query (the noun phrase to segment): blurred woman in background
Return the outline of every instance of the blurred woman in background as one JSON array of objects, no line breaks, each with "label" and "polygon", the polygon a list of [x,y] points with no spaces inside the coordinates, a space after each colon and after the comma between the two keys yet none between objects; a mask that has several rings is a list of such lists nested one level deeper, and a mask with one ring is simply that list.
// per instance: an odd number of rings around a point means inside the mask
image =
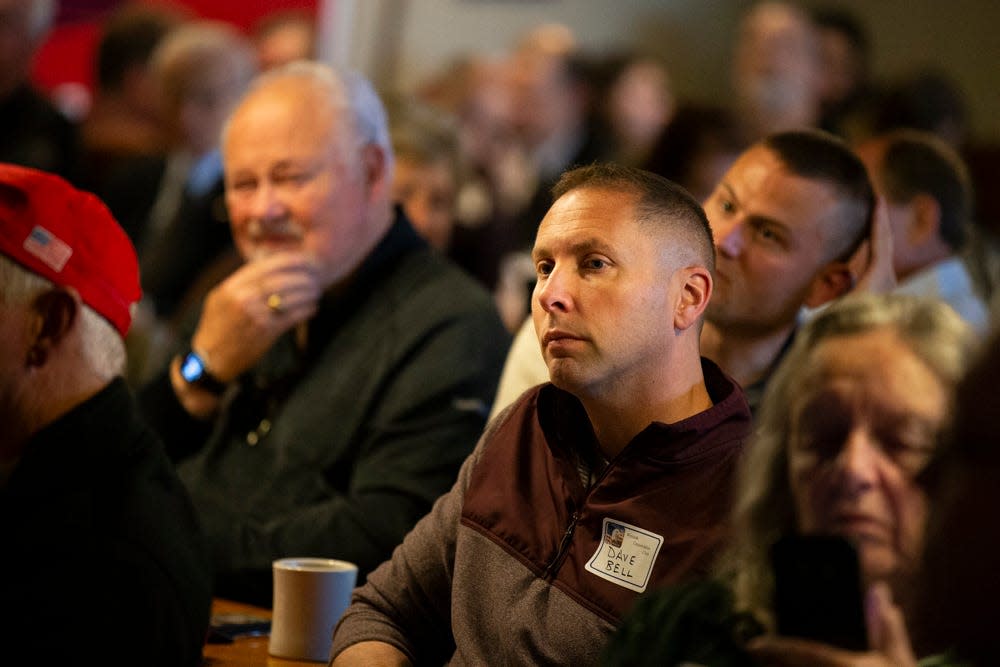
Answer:
[{"label": "blurred woman in background", "polygon": [[[866,295],[847,298],[820,313],[802,330],[767,390],[757,436],[743,464],[733,515],[733,542],[718,566],[718,579],[660,591],[641,599],[605,652],[605,664],[803,665],[852,664],[863,658],[871,665],[917,665],[914,655],[927,652],[919,641],[911,643],[904,619],[917,579],[929,498],[919,478],[934,452],[951,404],[951,395],[969,360],[975,341],[966,324],[944,303],[899,295]],[[860,570],[869,652],[857,653],[815,641],[775,635],[774,580],[769,552],[778,539],[791,534],[841,536],[856,548]]]}]

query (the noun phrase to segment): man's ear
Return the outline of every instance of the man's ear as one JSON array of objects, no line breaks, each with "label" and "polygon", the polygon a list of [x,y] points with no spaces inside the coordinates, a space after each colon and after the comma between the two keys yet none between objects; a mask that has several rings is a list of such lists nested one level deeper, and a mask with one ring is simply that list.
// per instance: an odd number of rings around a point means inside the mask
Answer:
[{"label": "man's ear", "polygon": [[713,290],[713,284],[711,274],[707,268],[699,266],[691,266],[678,270],[678,278],[682,281],[681,287],[674,314],[674,324],[675,330],[686,330],[697,322],[707,306]]},{"label": "man's ear", "polygon": [[362,148],[361,155],[361,163],[362,173],[369,200],[377,200],[381,198],[382,194],[387,192],[391,184],[391,176],[388,172],[388,166],[385,152],[381,146],[370,142]]},{"label": "man's ear", "polygon": [[853,286],[853,275],[847,263],[838,261],[834,261],[827,264],[815,278],[809,288],[804,305],[810,308],[816,308],[848,292]]},{"label": "man's ear", "polygon": [[57,348],[73,328],[78,316],[79,306],[79,298],[75,293],[63,288],[57,287],[43,293],[36,298],[31,306],[33,319],[31,335],[31,343],[28,349],[26,364],[30,367],[41,367],[46,363],[52,351]]}]

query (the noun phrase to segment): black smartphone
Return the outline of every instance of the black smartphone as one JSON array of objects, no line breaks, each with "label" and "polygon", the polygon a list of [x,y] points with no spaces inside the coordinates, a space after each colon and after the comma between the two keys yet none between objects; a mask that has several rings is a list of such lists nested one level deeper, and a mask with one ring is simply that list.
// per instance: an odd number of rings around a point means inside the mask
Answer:
[{"label": "black smartphone", "polygon": [[270,619],[249,614],[235,613],[213,615],[211,619],[208,639],[209,643],[228,643],[240,637],[265,636],[270,633]]},{"label": "black smartphone", "polygon": [[836,536],[817,536],[789,535],[779,540],[771,549],[771,560],[775,579],[774,608],[779,634],[816,640],[853,651],[867,651],[868,647],[859,560],[855,547],[844,538]]}]

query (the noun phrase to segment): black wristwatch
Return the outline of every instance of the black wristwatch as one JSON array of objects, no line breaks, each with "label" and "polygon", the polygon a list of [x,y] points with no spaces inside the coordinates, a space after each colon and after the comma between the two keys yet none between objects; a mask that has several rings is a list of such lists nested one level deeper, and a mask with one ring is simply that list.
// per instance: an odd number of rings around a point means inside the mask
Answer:
[{"label": "black wristwatch", "polygon": [[203,357],[193,350],[189,348],[186,353],[181,357],[180,374],[187,383],[197,386],[217,395],[221,395],[225,391],[227,384],[221,381],[208,370]]}]

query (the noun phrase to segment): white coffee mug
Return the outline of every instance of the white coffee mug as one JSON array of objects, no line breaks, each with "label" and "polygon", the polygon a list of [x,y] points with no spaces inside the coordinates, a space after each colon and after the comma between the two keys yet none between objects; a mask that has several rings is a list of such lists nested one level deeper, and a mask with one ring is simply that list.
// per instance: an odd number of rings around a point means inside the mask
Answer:
[{"label": "white coffee mug", "polygon": [[334,627],[350,603],[351,594],[356,583],[358,569],[355,564],[338,560],[302,557],[280,559],[273,562],[273,611],[268,653],[276,657],[323,662],[328,661]]}]

